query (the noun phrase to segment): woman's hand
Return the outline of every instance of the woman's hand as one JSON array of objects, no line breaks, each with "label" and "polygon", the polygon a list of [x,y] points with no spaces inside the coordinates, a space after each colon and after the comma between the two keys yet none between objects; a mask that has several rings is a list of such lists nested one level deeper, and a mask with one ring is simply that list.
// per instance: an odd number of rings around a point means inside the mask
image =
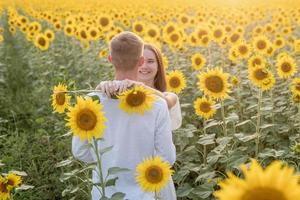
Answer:
[{"label": "woman's hand", "polygon": [[121,94],[126,91],[126,90],[134,85],[143,85],[143,83],[127,79],[120,81],[104,81],[100,82],[96,88],[96,90],[102,90],[100,91],[104,93],[110,98],[112,95]]},{"label": "woman's hand", "polygon": [[96,90],[99,90],[104,93],[110,98],[111,98],[111,96],[116,94],[119,88],[119,87],[116,81],[103,81],[101,82],[97,85]]}]

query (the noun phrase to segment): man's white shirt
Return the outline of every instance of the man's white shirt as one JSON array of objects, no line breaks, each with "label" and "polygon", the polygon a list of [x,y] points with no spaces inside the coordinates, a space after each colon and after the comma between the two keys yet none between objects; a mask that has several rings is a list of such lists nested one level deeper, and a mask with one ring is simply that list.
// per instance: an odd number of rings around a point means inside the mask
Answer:
[{"label": "man's white shirt", "polygon": [[[117,174],[118,178],[116,182],[116,186],[106,188],[106,196],[110,197],[116,192],[122,192],[126,194],[125,199],[134,200],[152,200],[154,194],[143,192],[135,181],[136,171],[136,166],[146,158],[157,155],[161,156],[163,159],[173,165],[176,159],[176,154],[175,147],[172,140],[172,136],[170,120],[168,108],[165,100],[157,96],[157,100],[153,104],[152,111],[148,112],[146,111],[144,115],[136,114],[129,114],[123,111],[119,107],[119,100],[115,99],[111,99],[100,93],[92,93],[88,96],[98,95],[107,119],[106,126],[102,140],[98,142],[99,149],[103,149],[113,145],[113,149],[102,156],[102,167],[105,178],[110,167],[120,167],[129,169],[130,171],[123,173]],[[87,163],[96,162],[96,157],[93,151],[87,147],[87,141],[82,141],[75,135],[72,142],[72,152],[75,158]],[[99,200],[101,196],[99,191],[94,185],[92,192],[92,200]],[[97,171],[93,170],[93,182],[96,183],[100,180]],[[109,177],[114,179],[114,176]]]}]

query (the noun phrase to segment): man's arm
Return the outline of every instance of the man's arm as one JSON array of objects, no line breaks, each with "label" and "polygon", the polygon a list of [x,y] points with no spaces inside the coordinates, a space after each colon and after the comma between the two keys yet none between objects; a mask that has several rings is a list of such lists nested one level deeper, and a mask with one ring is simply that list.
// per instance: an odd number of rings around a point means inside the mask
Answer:
[{"label": "man's arm", "polygon": [[167,105],[165,101],[163,101],[163,103],[160,107],[156,120],[155,135],[155,146],[156,154],[157,154],[163,157],[163,159],[167,161],[172,165],[175,163],[176,159],[176,152],[175,145],[173,144],[171,128],[171,124]]}]

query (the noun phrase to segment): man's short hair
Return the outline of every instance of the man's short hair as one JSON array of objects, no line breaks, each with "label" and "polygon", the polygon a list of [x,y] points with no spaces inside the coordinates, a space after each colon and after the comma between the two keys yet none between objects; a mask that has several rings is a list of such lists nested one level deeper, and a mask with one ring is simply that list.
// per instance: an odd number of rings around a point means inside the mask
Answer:
[{"label": "man's short hair", "polygon": [[112,63],[115,67],[116,69],[123,70],[131,70],[135,68],[139,60],[143,53],[144,44],[142,39],[138,36],[131,32],[125,31],[113,37],[111,41],[109,46],[110,54],[112,58]]}]

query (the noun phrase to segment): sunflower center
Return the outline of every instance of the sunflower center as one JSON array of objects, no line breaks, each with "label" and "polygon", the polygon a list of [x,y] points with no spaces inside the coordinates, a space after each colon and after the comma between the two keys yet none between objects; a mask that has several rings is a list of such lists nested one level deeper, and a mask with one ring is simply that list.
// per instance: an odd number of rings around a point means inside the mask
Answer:
[{"label": "sunflower center", "polygon": [[142,105],[144,102],[146,98],[146,94],[144,92],[138,91],[134,91],[132,92],[127,96],[126,101],[128,105],[132,107],[136,107]]},{"label": "sunflower center", "polygon": [[157,166],[152,166],[148,168],[145,173],[146,178],[150,183],[155,184],[156,184],[161,182],[163,178],[163,172],[161,168]]},{"label": "sunflower center", "polygon": [[202,102],[200,105],[200,110],[205,113],[207,113],[211,110],[211,106],[210,103],[206,102]]},{"label": "sunflower center", "polygon": [[1,183],[0,184],[0,192],[3,193],[7,193],[8,191],[6,185],[7,184]]},{"label": "sunflower center", "polygon": [[87,37],[87,35],[85,31],[81,31],[80,34],[83,39],[86,39]]},{"label": "sunflower center", "polygon": [[257,43],[257,48],[261,50],[265,49],[266,47],[266,42],[262,40],[259,40]]},{"label": "sunflower center", "polygon": [[105,27],[106,26],[109,24],[109,20],[106,18],[101,18],[100,21],[101,26]]},{"label": "sunflower center", "polygon": [[242,54],[246,54],[248,52],[248,48],[246,46],[242,45],[243,46],[239,46],[239,48],[238,48],[240,53]]},{"label": "sunflower center", "polygon": [[139,24],[138,23],[135,27],[135,30],[138,32],[142,32],[143,30],[143,26]]},{"label": "sunflower center", "polygon": [[207,34],[207,31],[205,30],[200,30],[198,33],[198,37],[201,38],[203,38],[201,37]]},{"label": "sunflower center", "polygon": [[156,31],[152,29],[148,31],[149,36],[151,37],[155,37],[156,35]]},{"label": "sunflower center", "polygon": [[296,90],[300,91],[300,83],[299,83],[298,84],[297,83],[295,87],[296,89]]},{"label": "sunflower center", "polygon": [[286,62],[284,62],[283,64],[282,62],[281,68],[283,72],[289,72],[290,71],[292,67],[291,67],[290,63]]},{"label": "sunflower center", "polygon": [[224,84],[222,78],[218,76],[214,75],[212,76],[211,76],[207,78],[206,77],[205,84],[206,88],[212,92],[217,93],[222,92],[223,88],[224,88]]},{"label": "sunflower center", "polygon": [[83,109],[78,113],[77,120],[77,124],[81,129],[86,131],[93,130],[97,123],[97,118],[94,112],[89,109]]},{"label": "sunflower center", "polygon": [[287,199],[283,193],[275,189],[271,188],[255,188],[247,191],[243,194],[241,199],[244,200],[254,200],[252,199],[259,200],[287,200]]},{"label": "sunflower center", "polygon": [[51,33],[47,33],[46,35],[50,40],[52,38],[52,34]]},{"label": "sunflower center", "polygon": [[38,40],[38,44],[42,45],[40,46],[45,46],[46,44],[46,40],[42,37],[41,36]]},{"label": "sunflower center", "polygon": [[230,38],[231,42],[233,42],[233,43],[237,41],[239,38],[240,37],[239,34],[233,34]]},{"label": "sunflower center", "polygon": [[255,74],[255,78],[258,80],[262,80],[265,79],[268,75],[268,73],[263,71],[263,69],[258,69],[257,71],[256,69],[254,76]]},{"label": "sunflower center", "polygon": [[56,103],[59,105],[63,105],[65,102],[65,96],[64,92],[59,92],[61,93],[56,94],[55,99],[56,99]]},{"label": "sunflower center", "polygon": [[13,186],[14,185],[14,181],[10,179],[7,181],[7,184]]},{"label": "sunflower center", "polygon": [[261,63],[261,59],[257,58],[256,57],[253,61],[253,65],[261,65],[262,61]]},{"label": "sunflower center", "polygon": [[202,59],[198,57],[198,58],[195,59],[195,63],[196,65],[200,65],[202,63]]},{"label": "sunflower center", "polygon": [[172,34],[171,36],[171,40],[174,42],[177,42],[179,38],[180,37],[176,34]]},{"label": "sunflower center", "polygon": [[67,33],[71,33],[71,28],[68,27],[66,30]]},{"label": "sunflower center", "polygon": [[276,45],[280,46],[282,43],[282,41],[281,40],[277,40],[276,43]]},{"label": "sunflower center", "polygon": [[90,32],[91,36],[94,37],[97,35],[96,30],[95,32],[94,30]]},{"label": "sunflower center", "polygon": [[173,26],[171,26],[167,28],[167,33],[170,33],[174,31],[175,30]]},{"label": "sunflower center", "polygon": [[208,37],[203,37],[202,41],[204,44],[208,43],[209,40]]},{"label": "sunflower center", "polygon": [[180,86],[180,82],[181,83],[179,78],[177,77],[172,77],[171,79],[170,77],[169,83],[172,88],[176,88]]},{"label": "sunflower center", "polygon": [[187,23],[188,21],[189,20],[185,17],[182,17],[181,19],[182,23]]},{"label": "sunflower center", "polygon": [[214,32],[214,36],[217,38],[220,38],[222,35],[222,31],[221,30],[217,30]]}]

